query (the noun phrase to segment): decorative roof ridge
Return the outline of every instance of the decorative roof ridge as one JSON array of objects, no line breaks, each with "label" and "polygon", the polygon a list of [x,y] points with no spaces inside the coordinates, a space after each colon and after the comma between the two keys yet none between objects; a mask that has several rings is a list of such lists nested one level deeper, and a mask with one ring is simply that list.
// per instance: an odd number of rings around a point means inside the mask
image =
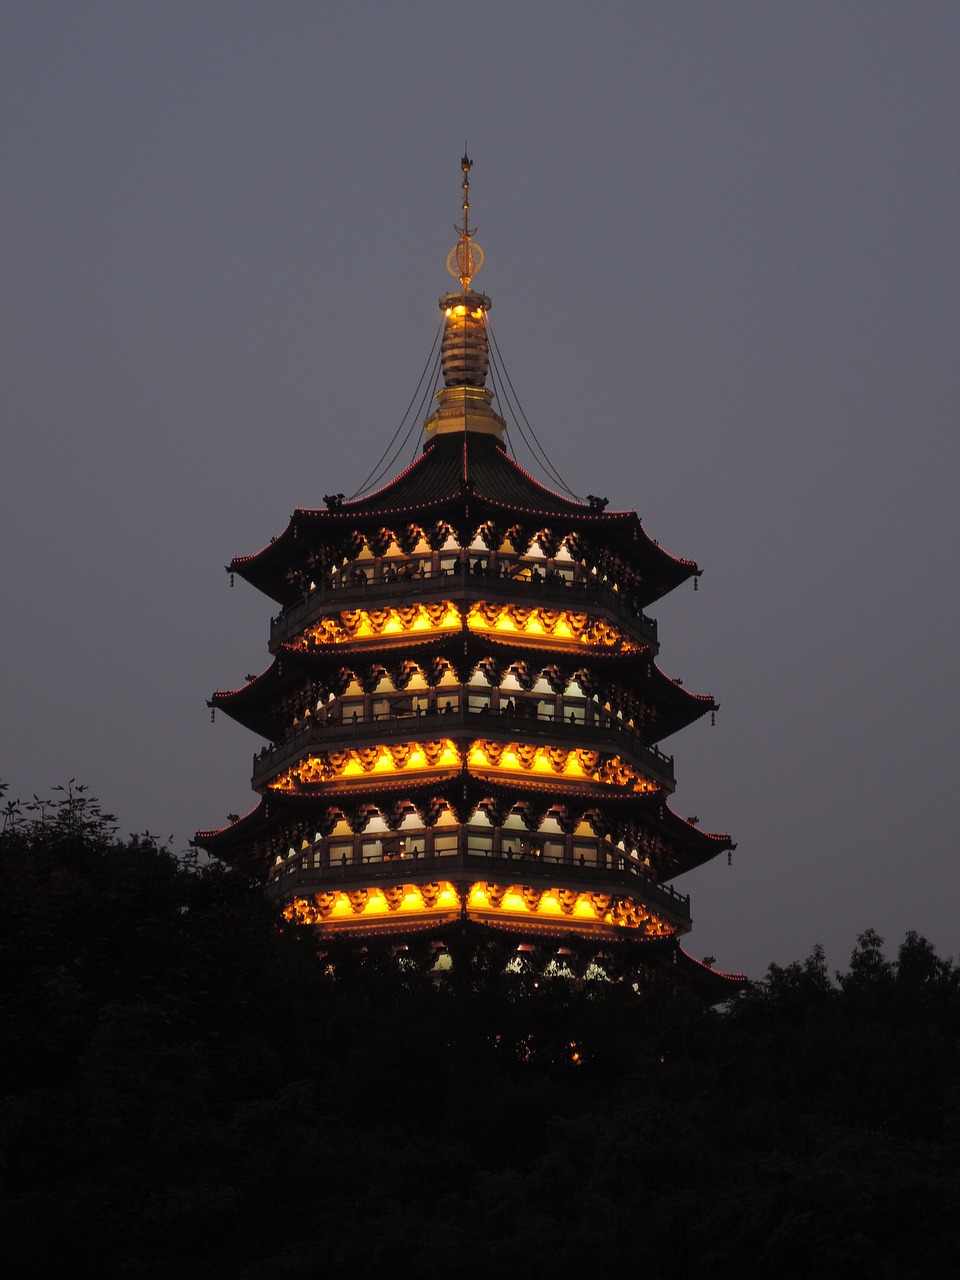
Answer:
[{"label": "decorative roof ridge", "polygon": [[266,805],[266,798],[260,795],[257,804],[245,814],[221,828],[202,831],[198,831],[189,844],[196,846],[202,846],[205,839],[221,836],[226,833],[249,823]]},{"label": "decorative roof ridge", "polygon": [[271,673],[278,664],[275,657],[262,672],[242,686],[228,690],[218,690],[214,691],[208,704],[215,700],[223,700],[247,692]]},{"label": "decorative roof ridge", "polygon": [[[426,449],[402,470],[378,488],[362,495],[346,500],[335,508],[295,508],[294,514],[317,515],[334,515],[363,514],[356,510],[358,505],[369,501],[390,488],[416,468],[430,459],[429,451]],[[434,502],[447,500],[447,498],[430,500]],[[457,489],[450,496],[455,496],[461,491]]]},{"label": "decorative roof ridge", "polygon": [[667,683],[673,686],[688,698],[708,704],[703,710],[718,710],[719,706],[710,694],[697,694],[688,689],[681,683],[666,674],[656,661],[656,657],[652,656],[650,660],[653,667],[661,678]]},{"label": "decorative roof ridge", "polygon": [[677,941],[677,951],[683,956],[685,961],[697,966],[713,976],[738,983],[747,983],[749,979],[745,973],[731,973],[720,970],[699,960],[691,955]]},{"label": "decorative roof ridge", "polygon": [[698,838],[720,844],[721,849],[728,848],[732,850],[736,848],[736,843],[732,841],[729,833],[721,833],[705,831],[695,823],[688,820],[675,812],[670,806],[665,796],[662,796],[662,804],[666,815],[682,828],[686,828],[687,833],[694,833]]},{"label": "decorative roof ridge", "polygon": [[[503,453],[507,460],[527,479],[550,495],[567,504],[584,507],[588,511],[594,510],[589,504],[579,499],[566,496],[553,489],[536,478],[529,472],[510,454],[504,448]],[[598,516],[606,513],[602,511],[594,511]],[[609,514],[629,514],[625,512],[620,513],[613,512]]]}]

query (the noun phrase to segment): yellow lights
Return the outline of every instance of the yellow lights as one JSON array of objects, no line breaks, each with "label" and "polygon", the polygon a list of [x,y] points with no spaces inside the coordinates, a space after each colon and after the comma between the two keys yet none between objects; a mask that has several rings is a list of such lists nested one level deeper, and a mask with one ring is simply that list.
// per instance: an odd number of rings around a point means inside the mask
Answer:
[{"label": "yellow lights", "polygon": [[270,783],[271,790],[286,792],[325,783],[432,770],[460,770],[465,760],[474,773],[536,774],[546,779],[564,778],[626,788],[637,794],[655,790],[656,785],[617,755],[606,756],[596,751],[481,739],[463,748],[449,739],[335,750],[311,754]]},{"label": "yellow lights", "polygon": [[472,605],[465,617],[452,601],[439,601],[402,607],[347,611],[321,618],[292,642],[294,649],[309,651],[317,646],[411,635],[436,634],[458,630],[465,624],[470,631],[489,634],[508,634],[517,638],[543,639],[597,647],[618,647],[624,652],[638,652],[641,647],[605,619],[578,612],[481,601]]},{"label": "yellow lights", "polygon": [[516,884],[504,885],[481,881],[466,885],[442,881],[420,885],[400,884],[386,887],[328,891],[294,898],[285,909],[285,919],[324,928],[389,927],[394,921],[410,925],[418,916],[427,924],[440,919],[454,919],[465,905],[468,918],[511,927],[540,926],[563,929],[566,924],[610,934],[616,932],[634,932],[646,937],[664,937],[674,932],[671,926],[637,899],[552,887],[543,889]]},{"label": "yellow lights", "polygon": [[606,620],[583,613],[542,608],[526,608],[494,602],[478,602],[471,609],[467,617],[467,625],[472,631],[505,634],[520,637],[527,636],[538,639],[547,637],[554,641],[564,641],[597,647],[619,646],[623,652],[637,652],[639,646]]},{"label": "yellow lights", "polygon": [[374,610],[353,610],[322,618],[292,642],[292,648],[308,651],[318,645],[339,644],[385,636],[389,637],[413,634],[438,633],[459,629],[462,624],[460,612],[451,601],[440,602]]},{"label": "yellow lights", "polygon": [[414,771],[460,768],[461,756],[457,747],[448,739],[419,743],[402,743],[386,746],[373,746],[366,748],[349,748],[312,754],[280,776],[270,784],[272,790],[292,792],[298,787],[386,774],[407,773]]}]

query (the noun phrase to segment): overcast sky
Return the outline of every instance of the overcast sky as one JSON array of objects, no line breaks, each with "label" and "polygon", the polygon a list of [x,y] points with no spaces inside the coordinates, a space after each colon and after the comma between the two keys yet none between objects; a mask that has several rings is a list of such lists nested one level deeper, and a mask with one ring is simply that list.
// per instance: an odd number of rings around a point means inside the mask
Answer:
[{"label": "overcast sky", "polygon": [[459,203],[459,160],[466,139],[473,159],[472,204],[498,343],[529,420],[572,487],[639,511],[652,538],[705,568],[698,594],[688,585],[659,605],[662,669],[722,703],[716,729],[703,722],[670,739],[679,782],[674,808],[739,841],[731,869],[723,858],[677,882],[693,899],[692,953],[756,976],[823,943],[832,967],[844,965],[857,933],[873,925],[894,945],[912,928],[957,955],[958,629],[958,157],[960,4],[923,2],[455,3],[5,2],[0,10],[3,177],[0,507],[4,611],[1,775],[21,797],[76,776],[118,814],[123,831],[148,829],[181,850],[193,832],[247,809],[254,736],[205,708],[208,695],[264,668],[271,603],[240,581],[232,592],[222,565],[281,532],[293,508],[356,489],[401,419],[431,347]]}]

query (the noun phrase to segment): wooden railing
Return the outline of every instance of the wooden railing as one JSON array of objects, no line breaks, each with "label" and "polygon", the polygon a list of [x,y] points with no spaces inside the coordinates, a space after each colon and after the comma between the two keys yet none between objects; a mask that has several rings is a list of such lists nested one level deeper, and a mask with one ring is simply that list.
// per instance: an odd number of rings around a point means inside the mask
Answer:
[{"label": "wooden railing", "polygon": [[670,885],[660,883],[628,859],[620,858],[615,866],[601,866],[591,861],[544,855],[507,855],[468,846],[465,852],[417,853],[391,857],[382,855],[332,861],[326,865],[314,866],[312,851],[290,857],[286,862],[277,864],[269,880],[268,891],[274,898],[288,898],[296,892],[316,892],[350,885],[354,887],[428,882],[434,879],[455,879],[459,870],[474,871],[493,882],[537,886],[549,880],[549,887],[605,892],[617,888],[643,900],[646,905],[666,911],[678,921],[690,924],[690,896],[680,894]]},{"label": "wooden railing", "polygon": [[470,710],[462,706],[456,710],[422,710],[402,715],[387,713],[365,717],[355,714],[340,722],[312,715],[292,734],[275,746],[264,748],[253,757],[253,786],[257,787],[299,760],[306,749],[334,747],[361,740],[369,744],[387,745],[393,741],[425,736],[449,736],[465,729],[471,735],[494,734],[500,739],[508,729],[521,742],[548,745],[570,744],[595,749],[609,748],[629,754],[662,782],[671,787],[674,782],[674,757],[643,741],[635,729],[611,718],[603,726],[541,714],[534,716],[514,710]]},{"label": "wooden railing", "polygon": [[624,595],[604,584],[543,578],[539,581],[469,573],[459,574],[440,570],[391,581],[381,580],[348,586],[320,584],[301,601],[286,608],[271,620],[270,649],[295,637],[336,605],[345,610],[359,603],[371,606],[412,602],[431,599],[521,601],[528,605],[540,602],[575,611],[599,608],[627,623],[656,651],[658,647],[657,624]]}]

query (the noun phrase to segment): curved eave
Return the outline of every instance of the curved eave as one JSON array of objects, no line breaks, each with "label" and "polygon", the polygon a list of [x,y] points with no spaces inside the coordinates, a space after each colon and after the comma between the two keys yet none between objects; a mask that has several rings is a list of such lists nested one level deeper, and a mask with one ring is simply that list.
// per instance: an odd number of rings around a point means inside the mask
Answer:
[{"label": "curved eave", "polygon": [[670,874],[677,875],[685,873],[707,863],[724,851],[735,849],[736,845],[728,833],[715,833],[702,830],[696,825],[685,820],[664,804],[660,826],[683,854]]},{"label": "curved eave", "polygon": [[746,974],[721,971],[689,955],[677,941],[678,962],[682,967],[684,972],[695,984],[711,994],[716,993],[716,999],[728,998],[747,985],[749,980]]},{"label": "curved eave", "polygon": [[353,530],[369,531],[396,523],[445,521],[455,527],[466,522],[478,526],[490,520],[503,527],[526,522],[552,527],[562,519],[564,532],[579,532],[594,542],[612,547],[636,565],[649,586],[645,603],[652,602],[701,572],[696,562],[671,556],[647,535],[635,511],[599,512],[591,509],[563,512],[520,506],[463,492],[408,507],[367,512],[351,511],[347,506],[330,510],[296,509],[282,533],[257,552],[232,559],[226,567],[279,604],[290,604],[300,597],[300,587],[290,581],[289,570],[325,541],[336,543]]},{"label": "curved eave", "polygon": [[[729,835],[705,832],[676,815],[656,792],[639,794],[587,786],[571,787],[521,778],[504,780],[453,771],[448,771],[416,781],[406,778],[379,780],[372,786],[369,779],[339,785],[332,783],[310,793],[268,792],[250,812],[221,829],[198,831],[190,843],[228,862],[237,860],[254,867],[249,851],[256,839],[269,836],[276,826],[277,814],[285,811],[315,811],[319,805],[338,805],[341,800],[353,807],[367,797],[409,799],[412,804],[432,798],[450,800],[458,790],[467,805],[473,808],[487,796],[517,803],[528,795],[564,804],[571,801],[586,811],[595,810],[628,815],[642,808],[652,828],[660,828],[671,847],[670,866],[662,868],[663,877],[673,877],[698,867],[725,850],[736,848]],[[460,788],[467,786],[466,798]]]},{"label": "curved eave", "polygon": [[[661,718],[649,742],[660,742],[719,706],[710,695],[693,693],[663,673],[652,657],[649,648],[630,653],[610,647],[550,645],[548,636],[542,640],[511,634],[503,639],[485,632],[468,631],[467,663],[487,657],[502,659],[505,665],[543,655],[545,663],[575,670],[585,667],[616,677],[637,688],[643,683],[636,675],[638,664],[650,664],[649,689]],[[354,669],[363,664],[380,663],[385,666],[407,659],[412,661],[455,653],[457,666],[463,661],[463,630],[452,629],[439,634],[420,637],[406,636],[314,645],[309,651],[282,644],[277,651],[291,661],[311,670],[349,668]],[[257,680],[257,695],[263,689]]]},{"label": "curved eave", "polygon": [[578,531],[594,541],[613,546],[639,566],[654,588],[652,599],[700,572],[695,562],[671,556],[646,534],[635,511],[606,511],[566,498],[540,483],[489,438],[465,435],[438,439],[413,463],[376,493],[331,508],[296,508],[282,534],[253,554],[234,558],[227,567],[281,604],[296,598],[298,588],[288,580],[288,571],[309,554],[326,533],[334,543],[353,529],[378,528],[396,521],[424,523],[424,517],[447,520],[455,526],[492,520],[505,528],[517,522],[553,527],[560,522],[565,532]]},{"label": "curved eave", "polygon": [[216,691],[208,701],[208,705],[221,711],[237,723],[259,735],[270,738],[278,736],[285,728],[284,722],[276,708],[277,691],[285,684],[295,688],[299,682],[299,673],[295,670],[280,674],[279,660],[275,660],[254,679],[238,689],[226,691]]},{"label": "curved eave", "polygon": [[246,814],[222,828],[197,831],[190,842],[191,846],[204,850],[213,856],[232,863],[234,855],[240,854],[242,859],[249,862],[252,869],[256,864],[256,859],[249,858],[248,851],[253,841],[268,834],[272,830],[273,820],[268,811],[268,799],[261,797],[255,807]]},{"label": "curved eave", "polygon": [[293,808],[312,809],[321,804],[344,800],[352,804],[367,797],[387,797],[408,798],[415,806],[417,799],[434,797],[461,802],[473,807],[487,796],[516,803],[527,797],[563,804],[571,803],[585,812],[596,810],[612,816],[630,817],[642,810],[651,828],[660,830],[673,848],[671,875],[684,873],[704,864],[735,845],[728,834],[707,832],[676,814],[667,804],[662,791],[638,792],[626,788],[587,782],[570,784],[558,779],[541,781],[521,774],[507,777],[458,771],[445,771],[422,778],[376,779],[369,776],[314,785],[301,792],[268,792],[269,797]]}]

